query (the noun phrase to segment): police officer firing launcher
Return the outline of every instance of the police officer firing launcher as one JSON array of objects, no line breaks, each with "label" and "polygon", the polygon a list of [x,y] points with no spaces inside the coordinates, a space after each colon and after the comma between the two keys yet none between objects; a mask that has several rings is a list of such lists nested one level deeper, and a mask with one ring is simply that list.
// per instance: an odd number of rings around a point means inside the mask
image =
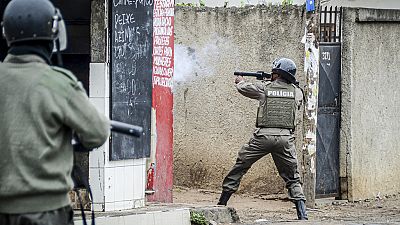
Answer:
[{"label": "police officer firing launcher", "polygon": [[249,98],[258,100],[260,104],[258,108],[256,122],[256,128],[251,139],[240,150],[235,164],[223,181],[222,190],[218,205],[226,205],[232,194],[238,190],[241,179],[254,163],[267,154],[271,154],[280,175],[285,182],[288,190],[289,198],[295,203],[297,214],[299,220],[308,220],[305,204],[306,199],[303,193],[299,175],[293,133],[296,122],[296,110],[299,110],[303,100],[303,94],[300,88],[296,84],[297,82],[295,78],[296,70],[296,65],[292,60],[285,58],[281,58],[274,61],[272,71],[272,76],[271,81],[266,81],[259,83],[255,83],[245,82],[242,76],[237,76],[235,81],[238,92]]}]

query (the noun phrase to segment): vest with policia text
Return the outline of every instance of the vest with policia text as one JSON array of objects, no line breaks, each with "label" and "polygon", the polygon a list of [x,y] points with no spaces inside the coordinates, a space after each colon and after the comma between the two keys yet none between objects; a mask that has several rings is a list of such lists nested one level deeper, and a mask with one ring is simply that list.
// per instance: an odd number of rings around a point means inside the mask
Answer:
[{"label": "vest with policia text", "polygon": [[295,86],[291,84],[273,82],[266,84],[265,90],[264,88],[266,97],[264,102],[260,102],[259,109],[258,107],[256,126],[264,128],[276,128],[295,129],[295,114],[296,110],[295,93]]}]

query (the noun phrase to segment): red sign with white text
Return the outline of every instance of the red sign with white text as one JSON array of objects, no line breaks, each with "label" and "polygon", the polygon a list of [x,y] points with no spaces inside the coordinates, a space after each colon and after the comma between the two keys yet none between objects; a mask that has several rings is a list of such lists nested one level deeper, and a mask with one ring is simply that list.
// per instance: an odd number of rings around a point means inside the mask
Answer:
[{"label": "red sign with white text", "polygon": [[156,116],[156,131],[156,153],[155,162],[151,162],[154,166],[153,190],[155,191],[153,195],[148,196],[148,201],[167,202],[172,202],[173,172],[173,98],[172,92],[174,69],[174,0],[154,0],[153,23],[153,83],[152,106]]}]

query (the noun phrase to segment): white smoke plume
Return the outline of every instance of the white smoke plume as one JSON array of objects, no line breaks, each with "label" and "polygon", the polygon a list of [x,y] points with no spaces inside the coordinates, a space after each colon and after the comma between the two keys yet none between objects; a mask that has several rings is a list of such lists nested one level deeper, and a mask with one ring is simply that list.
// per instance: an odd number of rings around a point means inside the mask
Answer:
[{"label": "white smoke plume", "polygon": [[175,66],[174,71],[174,82],[177,83],[190,82],[201,77],[212,76],[215,72],[215,68],[219,62],[215,61],[220,57],[220,53],[226,48],[229,48],[229,42],[220,37],[216,36],[212,36],[206,44],[194,46],[188,46],[181,44],[175,44],[174,48],[175,52],[174,63]]}]

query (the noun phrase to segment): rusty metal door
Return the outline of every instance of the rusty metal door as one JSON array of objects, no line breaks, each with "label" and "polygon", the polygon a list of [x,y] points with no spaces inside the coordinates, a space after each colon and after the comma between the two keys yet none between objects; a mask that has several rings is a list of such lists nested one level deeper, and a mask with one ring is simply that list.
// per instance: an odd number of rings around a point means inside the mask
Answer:
[{"label": "rusty metal door", "polygon": [[341,54],[341,47],[340,42],[332,43],[320,43],[320,60],[319,71],[320,75],[319,80],[317,127],[316,158],[316,197],[326,197],[339,196],[340,191],[339,176],[339,147],[340,113],[340,106]]}]

